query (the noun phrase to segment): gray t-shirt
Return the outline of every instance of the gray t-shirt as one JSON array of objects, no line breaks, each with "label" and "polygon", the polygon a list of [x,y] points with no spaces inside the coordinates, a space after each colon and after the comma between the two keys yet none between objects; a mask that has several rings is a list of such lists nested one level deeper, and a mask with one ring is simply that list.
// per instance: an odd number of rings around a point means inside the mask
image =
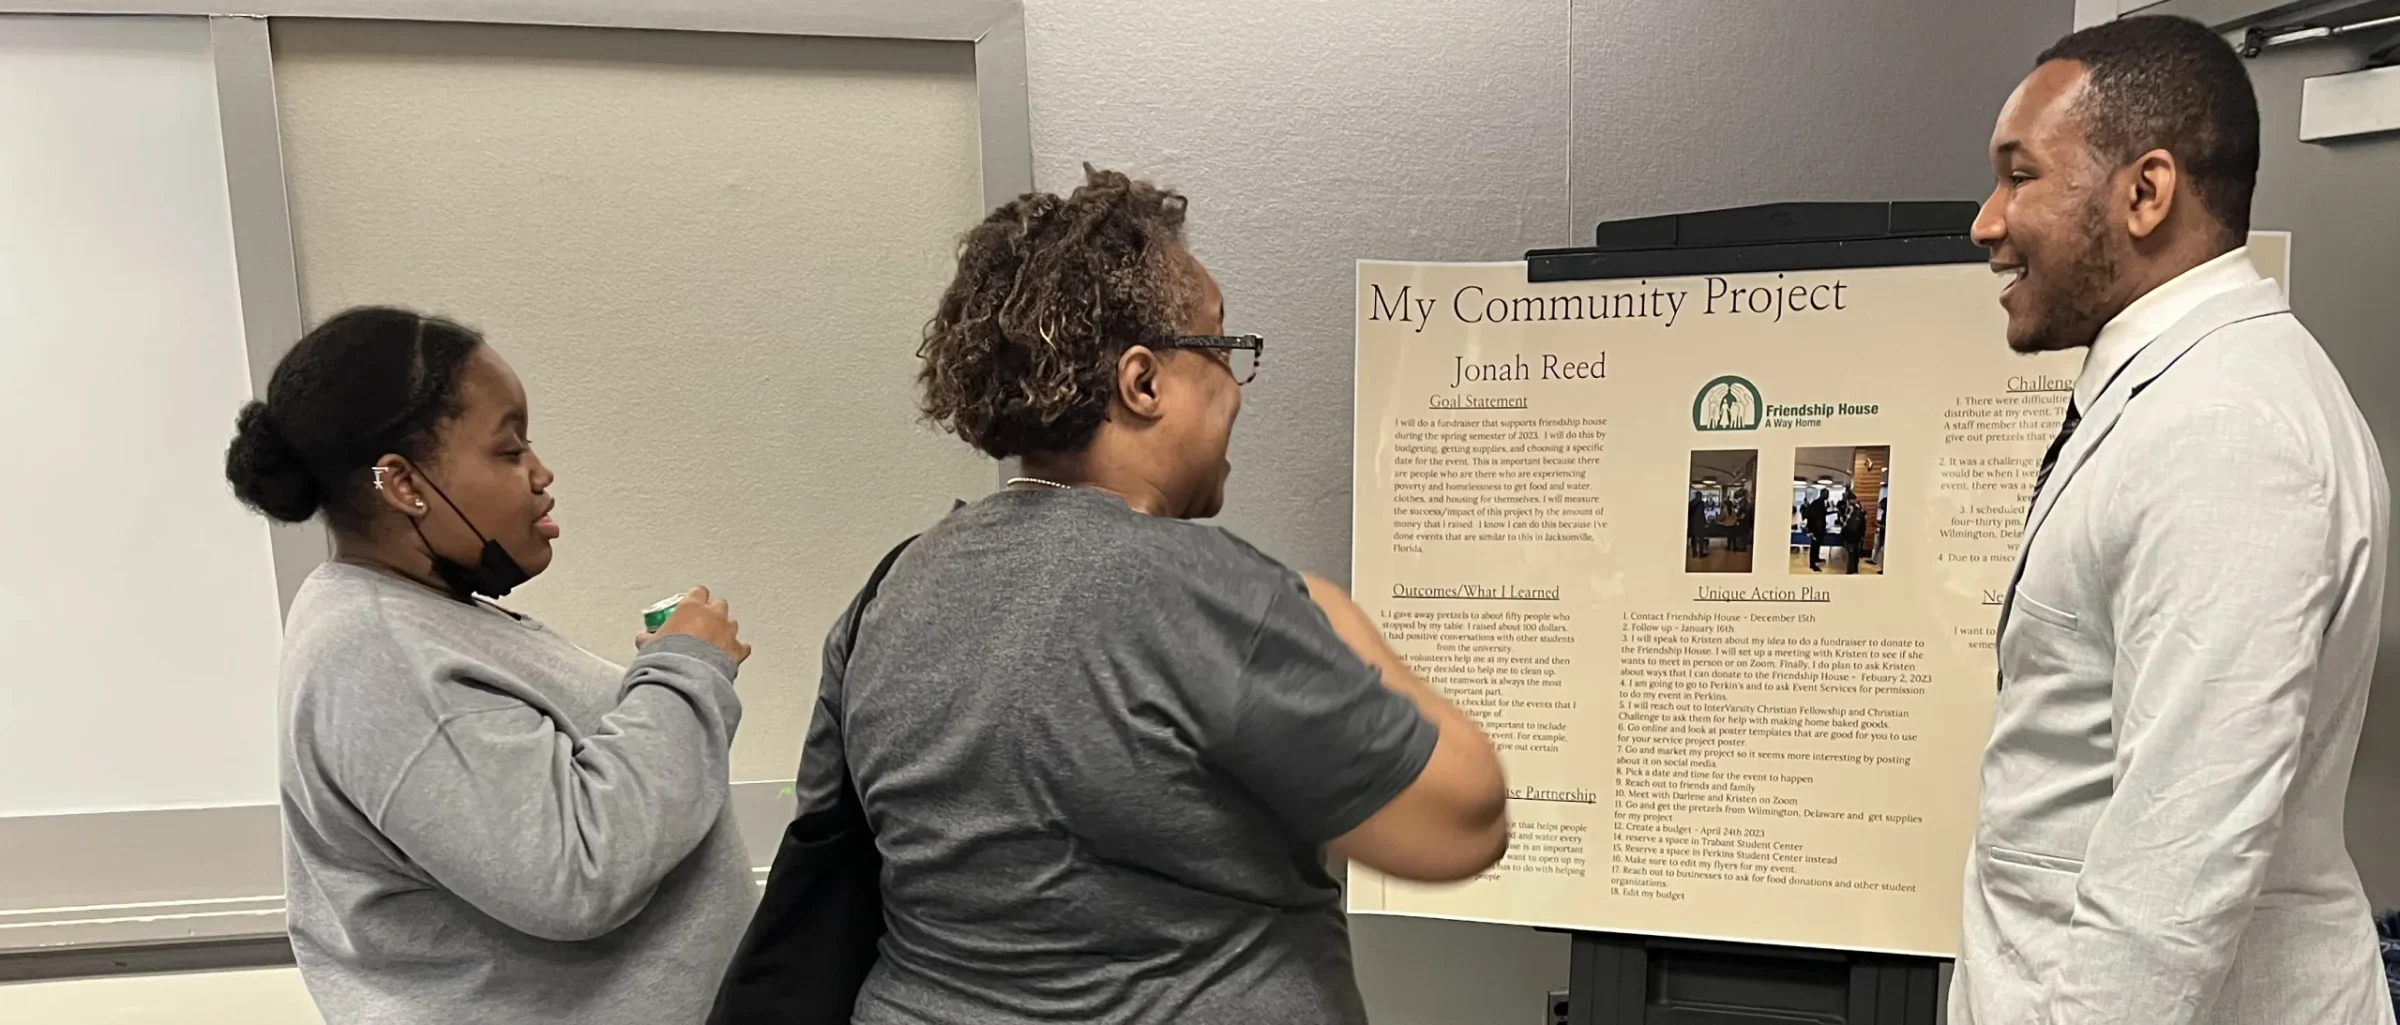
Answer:
[{"label": "gray t-shirt", "polygon": [[747,859],[728,804],[728,748],[740,716],[732,660],[700,640],[671,636],[648,647],[626,671],[533,622],[355,566],[327,564],[300,588],[287,625],[282,682],[282,794],[289,929],[299,970],[329,1025],[671,1025],[701,1021],[755,899]]},{"label": "gray t-shirt", "polygon": [[1180,1022],[1189,1025],[1363,1024],[1338,884],[1325,869],[1321,845],[1359,825],[1411,784],[1431,757],[1438,730],[1342,643],[1295,573],[1217,528],[1145,516],[1095,491],[1005,491],[954,513],[905,552],[864,617],[858,650],[843,680],[842,623],[828,642],[826,688],[803,762],[801,799],[811,808],[830,802],[844,740],[885,865],[883,885],[889,931],[854,1018],[863,1025]]}]

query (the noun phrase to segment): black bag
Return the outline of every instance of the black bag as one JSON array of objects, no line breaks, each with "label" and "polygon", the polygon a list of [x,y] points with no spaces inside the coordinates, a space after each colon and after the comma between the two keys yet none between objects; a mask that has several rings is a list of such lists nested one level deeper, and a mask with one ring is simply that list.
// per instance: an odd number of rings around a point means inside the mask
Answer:
[{"label": "black bag", "polygon": [[[857,996],[878,955],[878,943],[885,929],[880,888],[881,859],[864,814],[845,755],[839,768],[842,778],[832,807],[800,813],[785,831],[759,905],[730,964],[707,1022],[711,1025],[849,1025]],[[884,556],[851,607],[845,659],[855,652],[860,621],[884,578],[913,536]],[[817,714],[839,714],[821,703]]]}]

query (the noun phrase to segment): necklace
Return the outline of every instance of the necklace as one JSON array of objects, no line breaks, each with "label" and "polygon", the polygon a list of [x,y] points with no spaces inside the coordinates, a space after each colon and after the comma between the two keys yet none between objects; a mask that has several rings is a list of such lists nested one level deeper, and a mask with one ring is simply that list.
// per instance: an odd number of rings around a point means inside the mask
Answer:
[{"label": "necklace", "polygon": [[1004,484],[1011,486],[1022,484],[1038,485],[1060,490],[1073,490],[1072,486],[1040,478],[1020,476],[1008,479]]}]

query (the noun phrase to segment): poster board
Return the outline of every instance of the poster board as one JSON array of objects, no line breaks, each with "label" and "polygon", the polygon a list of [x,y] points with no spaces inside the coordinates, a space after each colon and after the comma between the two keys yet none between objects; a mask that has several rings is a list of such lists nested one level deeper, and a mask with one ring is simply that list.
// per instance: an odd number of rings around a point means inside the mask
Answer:
[{"label": "poster board", "polygon": [[2009,352],[1993,274],[1978,264],[1529,285],[1522,264],[1360,263],[1353,590],[1411,665],[1486,726],[1509,769],[1514,840],[1507,860],[1464,885],[1423,887],[1353,868],[1352,910],[1948,957],[1956,940],[1962,858],[1972,834],[1979,760],[1995,694],[1993,631],[2037,464],[2062,415],[2081,356]]}]

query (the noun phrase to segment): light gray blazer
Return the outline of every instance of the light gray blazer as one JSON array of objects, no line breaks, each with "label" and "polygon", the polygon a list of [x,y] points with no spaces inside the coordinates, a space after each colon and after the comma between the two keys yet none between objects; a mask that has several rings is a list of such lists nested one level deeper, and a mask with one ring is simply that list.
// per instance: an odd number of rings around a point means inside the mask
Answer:
[{"label": "light gray blazer", "polygon": [[1980,826],[1966,872],[1963,942],[1950,1005],[1954,1025],[2392,1025],[2368,905],[2343,840],[2344,799],[2363,719],[2380,627],[2389,500],[2382,460],[2339,374],[2269,280],[2211,299],[2142,349],[2093,402],[2035,503],[1997,645],[2003,685],[1983,769]]}]

